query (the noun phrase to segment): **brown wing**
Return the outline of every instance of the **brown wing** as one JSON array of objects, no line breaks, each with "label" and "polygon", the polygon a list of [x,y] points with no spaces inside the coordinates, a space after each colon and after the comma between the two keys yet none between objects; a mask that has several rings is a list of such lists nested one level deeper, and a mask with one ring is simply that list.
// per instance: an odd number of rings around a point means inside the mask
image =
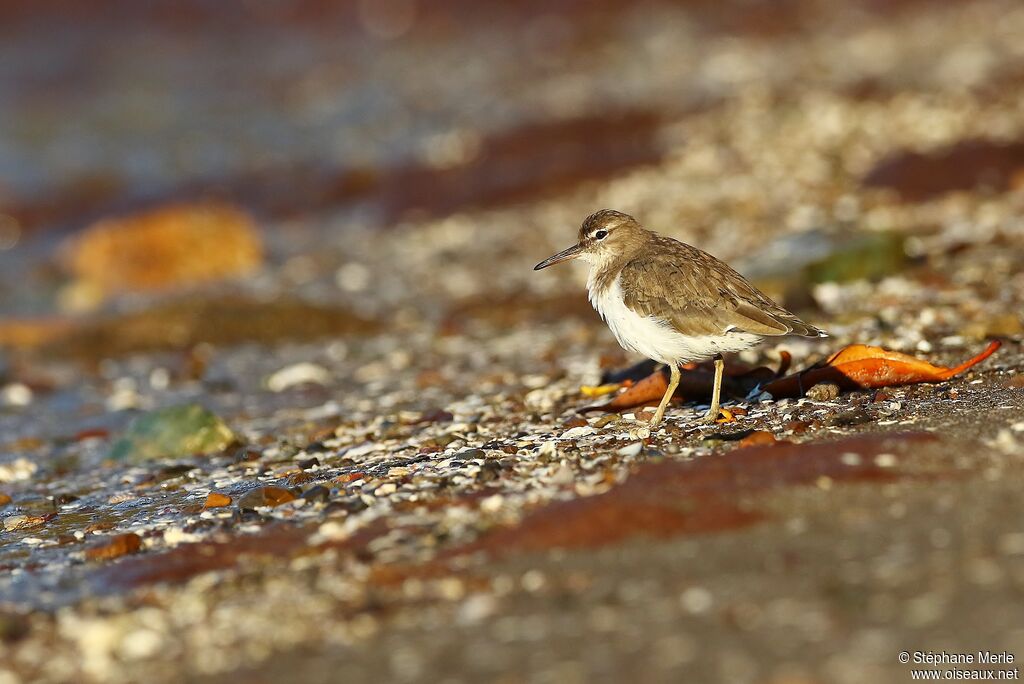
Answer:
[{"label": "brown wing", "polygon": [[702,251],[673,239],[657,236],[655,240],[656,252],[626,263],[619,276],[626,306],[638,314],[665,319],[684,336],[717,335],[734,330],[765,336],[774,336],[792,334],[807,336],[826,336],[822,331],[806,323],[776,304],[725,263]]}]

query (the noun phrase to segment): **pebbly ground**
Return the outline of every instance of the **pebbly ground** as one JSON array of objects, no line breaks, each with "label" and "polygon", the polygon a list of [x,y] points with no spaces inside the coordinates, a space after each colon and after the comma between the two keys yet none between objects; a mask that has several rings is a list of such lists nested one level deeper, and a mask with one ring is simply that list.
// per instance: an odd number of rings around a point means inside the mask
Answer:
[{"label": "pebbly ground", "polygon": [[[1024,455],[1024,231],[1021,9],[1017,3],[983,0],[960,3],[794,3],[767,15],[748,7],[609,3],[545,14],[502,5],[504,24],[449,2],[384,51],[388,21],[328,14],[348,41],[299,13],[241,31],[230,44],[217,41],[224,17],[192,14],[84,22],[46,59],[0,85],[17,96],[3,127],[4,169],[21,168],[0,228],[1,327],[0,518],[0,681],[466,681],[904,682],[911,678],[899,652],[1024,652],[1021,601],[1024,536],[1019,462]],[[729,397],[738,422],[699,427],[700,401],[675,406],[653,433],[632,414],[579,413],[594,401],[580,389],[631,363],[587,304],[580,268],[533,272],[531,265],[572,241],[580,219],[603,205],[634,213],[650,226],[722,256],[833,336],[823,341],[773,340],[740,360],[775,368],[784,350],[801,369],[850,343],[873,344],[953,366],[1001,338],[1000,351],[951,382],[845,393],[831,400]],[[266,253],[259,269],[238,283],[185,284],[171,294],[121,292],[102,302],[61,270],[64,237],[92,219],[142,204],[211,194],[250,211]],[[136,419],[169,406],[205,406],[235,437],[207,453],[148,458],[114,447]],[[27,28],[2,42],[6,51],[34,55]],[[116,39],[128,27],[158,41],[153,51]],[[129,90],[140,53],[153,87]],[[204,121],[206,141],[189,139],[181,121]],[[104,177],[82,177],[76,160]],[[88,63],[96,83],[75,77]],[[148,157],[127,153],[146,139]]]}]

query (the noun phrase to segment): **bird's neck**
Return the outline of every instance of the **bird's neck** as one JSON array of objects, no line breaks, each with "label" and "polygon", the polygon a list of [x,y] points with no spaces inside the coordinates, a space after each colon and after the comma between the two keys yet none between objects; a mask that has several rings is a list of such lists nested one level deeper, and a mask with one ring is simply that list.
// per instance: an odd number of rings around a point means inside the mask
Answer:
[{"label": "bird's neck", "polygon": [[587,288],[591,299],[600,296],[613,286],[623,268],[631,258],[631,254],[617,254],[590,261],[590,270],[587,283]]}]

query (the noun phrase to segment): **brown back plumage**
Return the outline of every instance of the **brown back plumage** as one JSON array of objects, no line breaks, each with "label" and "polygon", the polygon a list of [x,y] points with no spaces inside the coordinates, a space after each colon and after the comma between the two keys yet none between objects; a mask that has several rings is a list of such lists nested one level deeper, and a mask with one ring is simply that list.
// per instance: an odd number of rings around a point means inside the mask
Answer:
[{"label": "brown back plumage", "polygon": [[684,335],[714,335],[729,330],[737,330],[757,335],[772,336],[792,334],[815,337],[826,336],[823,331],[802,321],[792,313],[776,304],[731,267],[709,254],[677,240],[651,233],[650,240],[642,258],[633,258],[622,265],[620,281],[627,307],[639,314],[665,319]]}]

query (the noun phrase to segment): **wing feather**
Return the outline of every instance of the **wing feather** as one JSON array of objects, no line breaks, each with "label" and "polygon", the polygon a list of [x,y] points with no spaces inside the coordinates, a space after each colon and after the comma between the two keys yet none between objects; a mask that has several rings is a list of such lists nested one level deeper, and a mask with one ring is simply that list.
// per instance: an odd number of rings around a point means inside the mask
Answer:
[{"label": "wing feather", "polygon": [[822,331],[802,321],[793,314],[775,303],[725,263],[706,253],[691,246],[663,236],[655,236],[655,253],[628,261],[622,268],[619,276],[626,306],[636,313],[665,320],[684,336],[722,335],[732,330],[765,336],[793,334],[808,336],[824,336]]}]

